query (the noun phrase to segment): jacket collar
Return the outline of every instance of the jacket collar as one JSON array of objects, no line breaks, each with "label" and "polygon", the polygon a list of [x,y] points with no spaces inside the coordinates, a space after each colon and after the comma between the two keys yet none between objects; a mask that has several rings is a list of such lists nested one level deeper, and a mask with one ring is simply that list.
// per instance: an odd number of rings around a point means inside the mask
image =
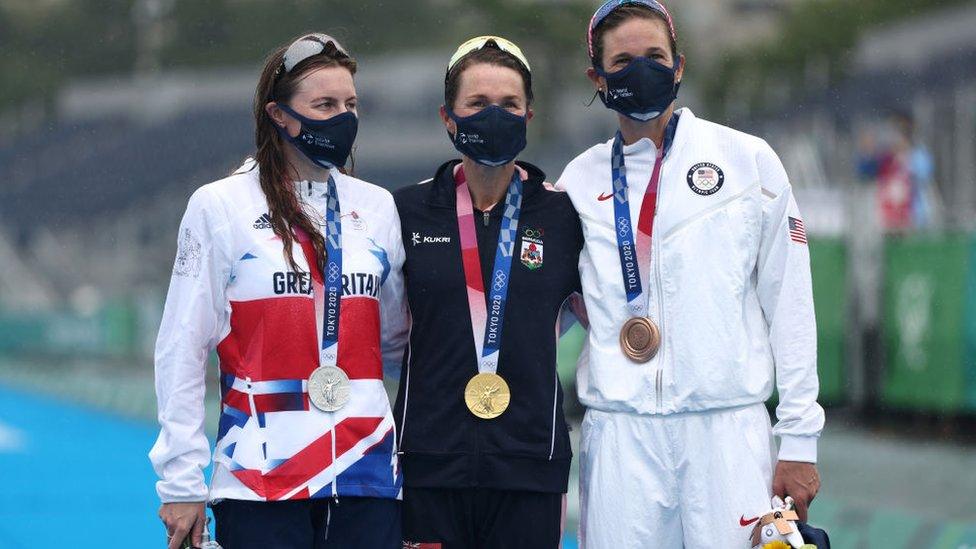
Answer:
[{"label": "jacket collar", "polygon": [[[456,208],[456,196],[454,174],[454,168],[462,161],[458,159],[453,159],[441,165],[437,170],[431,182],[430,189],[426,199],[427,205]],[[529,163],[521,161],[516,161],[516,165],[524,170],[529,175],[523,182],[523,201],[531,201],[536,194],[543,189],[543,184],[546,176],[541,169]]]},{"label": "jacket collar", "polygon": [[[310,197],[326,197],[328,189],[328,177],[323,180],[314,180],[292,181],[293,188],[301,201]],[[335,182],[338,189],[341,180],[344,175],[336,168],[329,169],[329,175]]]},{"label": "jacket collar", "polygon": [[696,118],[693,112],[687,106],[676,110],[673,116],[679,116],[677,125],[673,139],[670,148],[667,155],[674,158],[681,150],[687,141],[692,130],[691,127],[695,125]]}]

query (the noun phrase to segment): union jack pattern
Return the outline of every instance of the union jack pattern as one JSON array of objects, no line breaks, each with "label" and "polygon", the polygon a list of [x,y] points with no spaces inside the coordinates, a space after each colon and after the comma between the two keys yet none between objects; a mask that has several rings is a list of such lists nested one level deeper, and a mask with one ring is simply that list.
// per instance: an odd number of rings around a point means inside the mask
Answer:
[{"label": "union jack pattern", "polygon": [[[285,260],[281,239],[263,227],[267,206],[255,170],[241,172],[205,188],[199,206],[194,205],[184,223],[201,237],[203,250],[219,249],[227,252],[202,254],[199,277],[174,277],[158,344],[157,376],[166,380],[160,400],[162,433],[151,455],[162,480],[157,487],[162,497],[202,497],[200,472],[206,465],[202,457],[208,444],[200,431],[181,430],[199,419],[199,404],[170,397],[175,394],[203,394],[203,376],[199,369],[208,349],[215,347],[219,360],[220,410],[208,499],[277,500],[339,496],[400,497],[402,482],[395,446],[394,423],[383,381],[383,353],[381,349],[381,311],[403,297],[386,279],[396,277],[402,259],[389,220],[397,217],[389,192],[335,172],[339,204],[358,214],[341,219],[344,254],[341,268],[325,275],[337,277],[341,298],[337,363],[349,378],[351,399],[338,411],[326,412],[309,403],[308,378],[320,364],[314,288],[309,277],[321,279],[317,267],[310,268],[303,252],[313,246],[299,237],[293,253],[301,272],[294,272]],[[225,213],[230,240],[220,242],[202,221],[201,207]],[[328,194],[323,183],[301,188],[302,205],[324,213]],[[214,306],[199,296],[212,296]],[[388,285],[392,294],[379,291]]]},{"label": "union jack pattern", "polygon": [[[274,500],[339,496],[397,497],[401,484],[394,447],[393,425],[383,382],[378,299],[370,295],[343,295],[340,313],[338,363],[351,379],[353,399],[338,412],[326,413],[309,404],[307,377],[318,365],[316,323],[313,296],[270,296],[240,279],[227,290],[231,308],[229,332],[216,347],[220,363],[221,412],[214,460],[227,471],[218,471],[214,478],[213,497]],[[345,249],[353,270],[360,271],[366,262],[379,280],[387,266],[376,257],[377,244],[371,239],[364,245]],[[274,247],[276,237],[270,237],[260,253],[250,253],[254,259],[271,256],[281,262],[280,253],[263,251]],[[355,276],[345,268],[343,275]],[[283,263],[271,269],[284,269]],[[299,244],[311,248],[308,241]]]}]

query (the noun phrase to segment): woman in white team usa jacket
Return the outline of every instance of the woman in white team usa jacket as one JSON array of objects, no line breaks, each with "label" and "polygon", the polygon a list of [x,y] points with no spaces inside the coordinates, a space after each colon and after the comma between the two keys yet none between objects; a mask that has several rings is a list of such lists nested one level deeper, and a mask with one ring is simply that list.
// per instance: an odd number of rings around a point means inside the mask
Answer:
[{"label": "woman in white team usa jacket", "polygon": [[[685,68],[668,11],[655,0],[610,0],[595,13],[588,30],[592,67],[587,71],[605,104],[618,113],[620,128],[617,136],[582,153],[567,166],[556,186],[567,191],[582,220],[585,240],[579,266],[590,325],[577,376],[580,401],[587,407],[581,435],[581,543],[589,549],[628,547],[714,547],[747,548],[757,516],[769,509],[772,494],[794,497],[801,520],[820,483],[816,467],[817,440],[825,419],[817,401],[816,336],[806,235],[788,178],[775,152],[761,139],[697,118],[689,109],[674,110],[674,100]],[[776,386],[780,395],[773,429],[764,404]],[[777,461],[772,435],[780,438]]]},{"label": "woman in white team usa jacket", "polygon": [[[170,548],[176,548],[189,533],[198,546],[204,524],[204,504],[210,501],[215,515],[217,541],[227,548],[358,548],[399,547],[401,482],[389,401],[382,382],[381,330],[398,329],[385,320],[403,317],[399,280],[403,254],[398,218],[390,192],[347,175],[343,169],[357,132],[355,60],[330,36],[312,33],[274,51],[268,59],[255,93],[256,154],[230,177],[201,187],[192,196],[179,230],[178,251],[156,348],[156,384],[161,432],[149,456],[160,479],[157,485]],[[205,373],[208,354],[215,349],[219,358],[220,415],[210,488],[203,473],[211,458],[204,430]]]}]

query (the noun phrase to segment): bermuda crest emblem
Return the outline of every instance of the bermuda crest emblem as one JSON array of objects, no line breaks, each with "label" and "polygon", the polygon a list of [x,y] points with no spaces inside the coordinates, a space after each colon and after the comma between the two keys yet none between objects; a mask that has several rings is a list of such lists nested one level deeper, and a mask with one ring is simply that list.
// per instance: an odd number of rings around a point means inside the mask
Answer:
[{"label": "bermuda crest emblem", "polygon": [[542,229],[523,228],[522,234],[522,238],[520,258],[522,264],[530,270],[535,270],[543,266],[543,233]]}]

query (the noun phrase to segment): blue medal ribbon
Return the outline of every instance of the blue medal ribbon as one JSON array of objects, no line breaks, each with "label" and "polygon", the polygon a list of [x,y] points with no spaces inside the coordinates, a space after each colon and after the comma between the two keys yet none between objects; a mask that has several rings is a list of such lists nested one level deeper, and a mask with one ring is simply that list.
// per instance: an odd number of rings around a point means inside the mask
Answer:
[{"label": "blue medal ribbon", "polygon": [[517,169],[506,195],[505,204],[496,250],[488,297],[487,319],[481,360],[493,371],[497,369],[498,357],[500,350],[503,320],[507,299],[515,243],[518,228],[522,197],[522,181]]},{"label": "blue medal ribbon", "polygon": [[337,366],[340,309],[342,294],[342,256],[341,213],[336,184],[334,180],[330,175],[328,182],[325,232],[324,237],[327,255],[323,279],[325,299],[323,314],[320,366]]},{"label": "blue medal ribbon", "polygon": [[[633,316],[642,316],[647,314],[643,296],[643,284],[637,249],[637,244],[630,211],[625,160],[622,135],[619,130],[615,136],[612,146],[611,165],[615,232],[621,269],[628,305]],[[678,115],[674,114],[668,122],[664,138],[662,159],[669,151],[677,127]]]},{"label": "blue medal ribbon", "polygon": [[456,174],[457,212],[461,242],[463,269],[465,275],[472,329],[478,355],[479,373],[496,373],[501,343],[502,330],[523,193],[523,185],[520,173],[516,169],[506,194],[503,215],[488,288],[483,288],[483,280],[471,199],[463,171]]}]

